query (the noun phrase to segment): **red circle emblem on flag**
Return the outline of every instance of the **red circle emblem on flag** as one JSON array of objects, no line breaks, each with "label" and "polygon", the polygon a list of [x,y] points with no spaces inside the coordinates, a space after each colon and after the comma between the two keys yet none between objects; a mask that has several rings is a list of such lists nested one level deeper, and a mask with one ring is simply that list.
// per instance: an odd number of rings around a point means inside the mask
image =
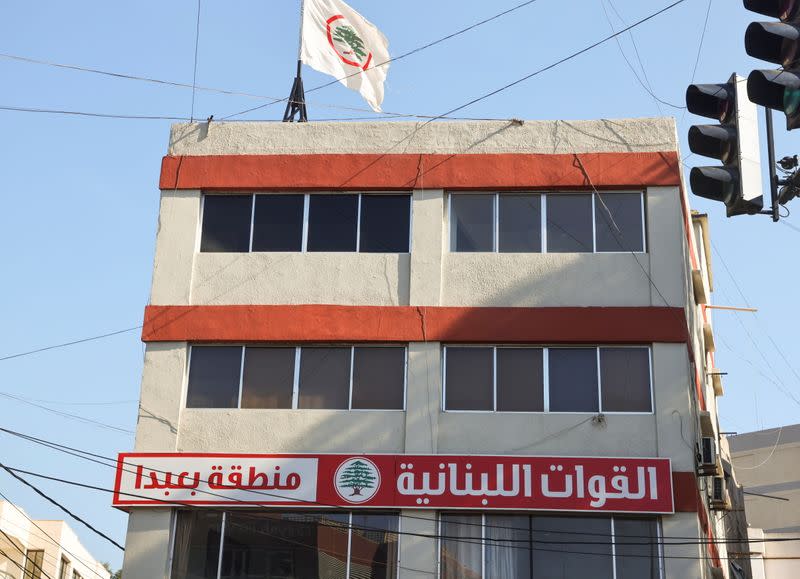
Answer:
[{"label": "red circle emblem on flag", "polygon": [[347,20],[344,15],[339,14],[331,17],[326,21],[327,27],[327,38],[330,45],[341,60],[346,64],[365,70],[369,67],[373,56],[371,51],[365,46],[363,41],[355,28]]}]

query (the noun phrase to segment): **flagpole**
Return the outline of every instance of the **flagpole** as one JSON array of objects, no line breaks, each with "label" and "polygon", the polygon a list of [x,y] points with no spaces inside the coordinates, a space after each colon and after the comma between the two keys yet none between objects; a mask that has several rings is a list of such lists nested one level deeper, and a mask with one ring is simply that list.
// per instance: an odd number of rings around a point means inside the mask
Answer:
[{"label": "flagpole", "polygon": [[296,74],[284,114],[283,122],[293,122],[295,115],[299,115],[298,122],[308,122],[301,72],[302,68],[302,54],[303,28],[305,4],[305,0],[300,0],[300,15],[299,38]]}]

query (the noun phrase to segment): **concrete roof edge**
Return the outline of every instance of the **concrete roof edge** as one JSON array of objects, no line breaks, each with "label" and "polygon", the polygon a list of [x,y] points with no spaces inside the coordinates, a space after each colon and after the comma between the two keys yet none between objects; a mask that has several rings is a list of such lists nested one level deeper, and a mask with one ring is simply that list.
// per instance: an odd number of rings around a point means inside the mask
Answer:
[{"label": "concrete roof edge", "polygon": [[357,154],[438,153],[447,154],[536,153],[543,154],[609,152],[678,152],[677,132],[674,117],[656,117],[631,119],[607,119],[572,121],[561,120],[491,121],[440,121],[431,123],[399,121],[385,122],[320,122],[298,123],[264,122],[225,122],[175,123],[171,128],[168,155]]}]

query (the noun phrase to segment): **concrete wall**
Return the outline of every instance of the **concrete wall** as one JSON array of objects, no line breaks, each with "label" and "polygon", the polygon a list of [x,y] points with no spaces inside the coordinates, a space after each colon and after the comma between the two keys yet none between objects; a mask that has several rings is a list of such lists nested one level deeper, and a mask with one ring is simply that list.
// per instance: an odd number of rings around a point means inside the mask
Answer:
[{"label": "concrete wall", "polygon": [[[447,191],[441,189],[413,190],[411,254],[306,253],[198,254],[202,192],[163,190],[150,303],[161,305],[240,304],[300,304],[474,306],[665,306],[689,307],[691,296],[687,247],[679,187],[650,187],[645,190],[647,213],[647,252],[642,254],[460,254],[448,252]],[[442,343],[426,342],[408,343],[407,411],[365,412],[310,410],[209,410],[184,408],[187,343],[148,343],[142,385],[142,405],[136,439],[136,451],[495,453],[670,457],[675,471],[693,470],[696,417],[693,411],[693,373],[686,344],[653,344],[654,413],[638,415],[609,414],[600,422],[590,414],[510,414],[442,412]],[[432,123],[419,132],[417,123],[210,124],[175,125],[171,134],[170,155],[333,153],[381,153],[397,142],[397,153],[561,153],[675,151],[678,146],[673,122],[664,118],[631,121],[527,122],[522,126],[504,122]],[[131,509],[125,563],[125,579],[159,578],[168,575],[171,516],[167,509]],[[436,541],[404,535],[400,543],[402,565],[421,571],[402,571],[402,577],[430,577],[437,569]],[[687,513],[663,517],[664,535],[699,536],[697,514]],[[701,577],[701,564],[695,559],[666,559],[667,578]],[[436,534],[435,513],[427,520],[403,519],[403,531]],[[667,555],[703,556],[697,545],[678,547]]]}]

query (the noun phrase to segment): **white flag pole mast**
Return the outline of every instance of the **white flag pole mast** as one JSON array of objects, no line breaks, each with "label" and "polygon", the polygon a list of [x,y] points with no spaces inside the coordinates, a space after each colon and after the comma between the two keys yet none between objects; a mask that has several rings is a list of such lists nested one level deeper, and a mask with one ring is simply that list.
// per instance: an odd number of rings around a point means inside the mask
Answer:
[{"label": "white flag pole mast", "polygon": [[300,0],[300,17],[299,36],[298,55],[296,72],[296,76],[294,80],[283,118],[283,122],[293,122],[295,115],[299,115],[298,122],[307,122],[307,112],[301,74],[302,62],[303,25],[304,19],[305,0]]}]

